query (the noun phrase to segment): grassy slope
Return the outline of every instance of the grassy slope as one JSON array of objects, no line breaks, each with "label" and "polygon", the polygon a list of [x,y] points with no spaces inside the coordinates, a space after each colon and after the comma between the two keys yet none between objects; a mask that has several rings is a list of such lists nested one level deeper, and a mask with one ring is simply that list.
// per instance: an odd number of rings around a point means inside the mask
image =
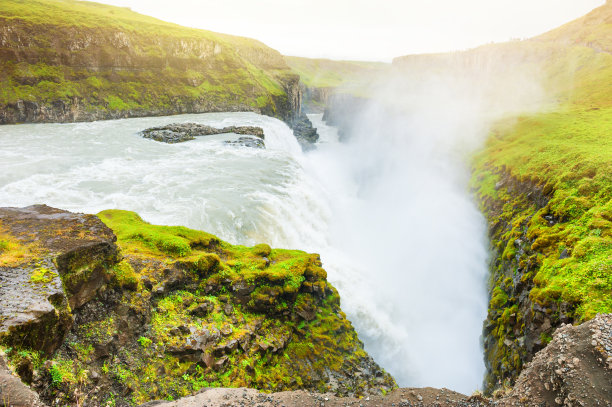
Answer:
[{"label": "grassy slope", "polygon": [[389,64],[378,62],[348,61],[337,61],[326,59],[314,59],[298,57],[292,57],[286,56],[285,59],[290,67],[300,75],[302,81],[306,86],[318,88],[359,88],[367,85],[368,81],[390,67]]},{"label": "grassy slope", "polygon": [[284,95],[282,80],[290,71],[279,54],[258,41],[183,27],[133,12],[129,9],[88,2],[69,0],[0,0],[0,27],[5,26],[26,41],[27,47],[13,35],[0,51],[4,54],[0,67],[0,106],[22,100],[49,104],[59,100],[68,102],[77,96],[88,109],[106,109],[113,111],[171,109],[176,105],[188,105],[195,102],[212,106],[245,106],[274,113],[277,109],[275,97],[282,99]]},{"label": "grassy slope", "polygon": [[[519,355],[522,351],[504,344],[505,339],[516,343],[528,318],[519,311],[520,303],[512,294],[519,292],[521,284],[530,287],[529,297],[532,303],[552,311],[551,318],[558,323],[562,309],[567,311],[570,320],[579,321],[590,319],[598,313],[612,313],[612,99],[612,7],[608,5],[597,9],[587,16],[532,40],[502,46],[518,49],[544,72],[544,88],[555,97],[556,104],[550,111],[502,120],[495,127],[484,149],[475,156],[473,167],[473,185],[482,203],[483,210],[493,228],[492,244],[496,247],[499,257],[493,262],[497,265],[492,277],[492,296],[489,308],[489,319],[494,321],[492,334],[498,339],[495,372],[498,378],[506,372],[519,370],[522,364]],[[550,332],[542,332],[542,339],[545,344]],[[543,202],[538,202],[539,191],[547,198]],[[522,327],[520,334],[511,325]],[[517,185],[526,186],[522,192]]]},{"label": "grassy slope", "polygon": [[[530,248],[538,253],[537,261],[542,265],[533,278],[536,286],[531,293],[531,299],[544,303],[551,301],[564,301],[576,305],[576,320],[589,319],[599,312],[612,312],[612,200],[612,107],[598,110],[577,109],[522,117],[516,122],[499,126],[489,141],[485,150],[476,157],[474,174],[480,197],[508,203],[503,216],[514,226],[505,233],[500,241],[503,257],[508,259],[516,255],[513,240],[520,238],[526,226],[528,239],[534,240]],[[503,188],[495,189],[495,185],[502,180],[502,172],[509,173],[514,178],[542,185],[550,192],[551,200],[534,214],[534,205],[515,203],[515,197]],[[545,217],[551,215],[560,222],[550,226]],[[560,255],[565,250],[571,255],[561,260]]]}]

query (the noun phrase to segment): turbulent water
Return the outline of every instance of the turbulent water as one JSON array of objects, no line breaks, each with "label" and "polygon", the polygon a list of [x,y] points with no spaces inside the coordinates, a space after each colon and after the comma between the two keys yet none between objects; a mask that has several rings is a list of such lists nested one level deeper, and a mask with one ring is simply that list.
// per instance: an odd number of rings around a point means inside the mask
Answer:
[{"label": "turbulent water", "polygon": [[[484,287],[486,251],[483,222],[467,191],[465,165],[444,155],[434,155],[415,138],[403,142],[372,132],[370,139],[357,138],[350,143],[339,143],[336,130],[323,124],[320,114],[310,116],[322,137],[316,150],[303,154],[287,125],[275,119],[250,113],[221,113],[66,124],[32,124],[0,127],[0,206],[22,206],[39,203],[70,210],[92,213],[111,208],[134,210],[151,223],[184,225],[209,231],[232,243],[251,244],[266,242],[278,247],[297,248],[320,253],[332,283],[340,290],[343,306],[372,356],[404,386],[427,386],[446,387],[469,393],[480,386],[484,369],[479,337],[486,309]],[[223,136],[205,137],[173,146],[141,138],[136,133],[144,128],[176,122],[197,122],[214,126],[249,125],[264,127],[267,150],[225,145]]]}]

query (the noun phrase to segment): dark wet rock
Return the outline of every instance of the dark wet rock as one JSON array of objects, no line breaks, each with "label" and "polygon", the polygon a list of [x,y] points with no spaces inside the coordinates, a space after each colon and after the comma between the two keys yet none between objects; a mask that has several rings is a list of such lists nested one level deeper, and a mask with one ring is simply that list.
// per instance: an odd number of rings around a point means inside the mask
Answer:
[{"label": "dark wet rock", "polygon": [[[263,139],[265,138],[263,128],[252,126],[232,126],[221,128],[215,128],[210,126],[194,123],[176,123],[164,126],[145,129],[139,134],[143,137],[162,142],[173,144],[192,140],[196,137],[232,133],[242,135],[249,135],[255,137],[242,137],[237,140],[245,139],[241,145],[252,146],[260,148],[264,147]],[[251,141],[247,142],[247,140],[257,140],[260,142]]]},{"label": "dark wet rock", "polygon": [[303,113],[295,117],[290,124],[290,126],[293,130],[293,132],[298,141],[304,150],[313,149],[313,144],[317,142],[319,138],[316,128],[314,128],[311,122],[306,115]]},{"label": "dark wet rock", "polygon": [[199,317],[204,317],[208,316],[210,312],[214,310],[214,304],[212,304],[212,303],[208,301],[198,305],[190,311],[190,314]]}]

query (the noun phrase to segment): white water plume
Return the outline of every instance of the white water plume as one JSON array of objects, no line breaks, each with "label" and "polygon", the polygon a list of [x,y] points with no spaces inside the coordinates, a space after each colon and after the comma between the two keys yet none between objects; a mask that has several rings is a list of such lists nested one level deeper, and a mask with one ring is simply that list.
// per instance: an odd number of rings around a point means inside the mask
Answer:
[{"label": "white water plume", "polygon": [[357,109],[341,122],[349,123],[344,144],[326,143],[309,155],[311,166],[326,191],[331,191],[332,219],[329,237],[330,251],[323,255],[343,298],[343,307],[355,325],[370,354],[393,375],[401,386],[447,387],[468,394],[480,387],[484,372],[483,352],[479,340],[487,305],[486,282],[488,250],[485,222],[469,192],[469,155],[486,140],[492,120],[542,104],[544,94],[534,73],[534,66],[526,63],[511,64],[511,55],[504,55],[505,61],[496,55],[458,55],[444,61],[438,69],[428,60],[430,71],[419,66],[412,70],[410,64],[387,75],[374,86],[376,93],[366,105],[356,103]]}]

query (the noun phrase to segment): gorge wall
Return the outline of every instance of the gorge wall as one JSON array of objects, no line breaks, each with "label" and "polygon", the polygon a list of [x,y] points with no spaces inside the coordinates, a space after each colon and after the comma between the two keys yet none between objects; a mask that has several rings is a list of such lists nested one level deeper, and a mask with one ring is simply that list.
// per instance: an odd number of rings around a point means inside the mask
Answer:
[{"label": "gorge wall", "polygon": [[181,27],[134,13],[127,9],[92,3],[47,0],[38,2],[4,2],[0,15],[0,124],[23,122],[57,122],[86,121],[126,117],[226,111],[252,111],[276,117],[290,123],[301,113],[301,91],[298,76],[291,71],[279,53],[254,40]]}]

